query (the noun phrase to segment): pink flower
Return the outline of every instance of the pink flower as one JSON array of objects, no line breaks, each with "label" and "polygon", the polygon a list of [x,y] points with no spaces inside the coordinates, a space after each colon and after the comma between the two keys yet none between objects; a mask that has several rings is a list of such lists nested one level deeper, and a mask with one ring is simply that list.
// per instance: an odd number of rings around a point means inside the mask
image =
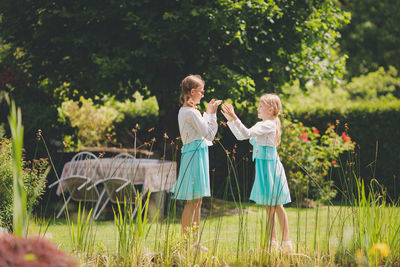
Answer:
[{"label": "pink flower", "polygon": [[319,130],[317,129],[313,129],[313,131],[315,134],[319,134]]},{"label": "pink flower", "polygon": [[352,141],[351,140],[351,138],[345,133],[347,132],[342,132],[343,141],[346,142]]},{"label": "pink flower", "polygon": [[298,138],[303,140],[304,142],[308,143],[309,141],[306,135],[306,133],[307,132],[303,131],[301,136],[299,135],[297,136]]}]

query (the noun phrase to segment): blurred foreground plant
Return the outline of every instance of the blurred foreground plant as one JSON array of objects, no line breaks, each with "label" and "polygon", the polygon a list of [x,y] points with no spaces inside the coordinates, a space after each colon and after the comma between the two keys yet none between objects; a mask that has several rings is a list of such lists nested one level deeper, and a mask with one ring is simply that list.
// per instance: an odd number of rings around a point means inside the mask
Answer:
[{"label": "blurred foreground plant", "polygon": [[7,234],[0,238],[0,266],[21,266],[19,267],[38,266],[44,267],[57,266],[74,267],[78,265],[72,257],[57,249],[55,245],[48,241],[38,237],[24,238],[13,236],[15,235]]},{"label": "blurred foreground plant", "polygon": [[[30,215],[27,208],[31,203],[27,202],[27,194],[25,190],[25,178],[24,174],[29,173],[30,169],[21,170],[24,165],[22,154],[23,150],[23,131],[21,109],[17,108],[14,101],[10,101],[7,95],[6,99],[10,106],[10,115],[8,119],[12,136],[11,142],[12,154],[10,151],[10,143],[8,140],[8,146],[4,147],[6,162],[12,162],[10,166],[5,164],[6,168],[10,167],[12,171],[12,178],[13,182],[12,187],[12,203],[13,209],[11,214],[13,222],[12,227],[13,234],[7,234],[0,238],[0,266],[78,266],[71,257],[66,255],[48,242],[40,238],[26,238],[28,231],[28,224]],[[39,190],[43,191],[44,181],[49,169],[42,176],[43,180],[41,185],[39,181]],[[7,187],[2,184],[2,188]],[[36,200],[32,198],[32,203]]]}]

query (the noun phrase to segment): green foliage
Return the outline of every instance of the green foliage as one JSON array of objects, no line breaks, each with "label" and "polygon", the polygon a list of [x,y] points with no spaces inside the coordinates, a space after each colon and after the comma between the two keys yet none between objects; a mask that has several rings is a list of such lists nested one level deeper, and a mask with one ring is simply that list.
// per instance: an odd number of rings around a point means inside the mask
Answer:
[{"label": "green foliage", "polygon": [[378,179],[381,183],[387,187],[392,196],[397,193],[392,185],[400,174],[398,166],[398,158],[400,131],[397,126],[400,122],[400,99],[396,97],[399,93],[400,78],[396,77],[397,72],[393,67],[385,72],[382,68],[367,75],[354,78],[349,82],[338,85],[333,88],[323,83],[309,87],[307,92],[302,92],[296,84],[282,88],[286,95],[284,100],[286,112],[306,125],[311,125],[321,129],[326,128],[329,124],[334,125],[338,123],[338,132],[346,131],[358,145],[360,154],[360,175],[364,178],[370,177]]},{"label": "green foliage", "polygon": [[361,107],[368,108],[368,106],[377,106],[381,105],[383,109],[387,109],[391,105],[399,100],[400,90],[400,78],[396,69],[391,67],[386,71],[382,68],[368,74],[352,78],[350,82],[344,82],[334,87],[324,82],[319,83],[315,85],[309,84],[307,92],[302,92],[298,80],[291,85],[287,84],[282,88],[284,95],[285,108],[289,114],[306,113],[317,113],[323,111],[327,111],[345,113],[352,109],[357,109]]},{"label": "green foliage", "polygon": [[[143,196],[138,191],[134,203],[135,207],[134,211],[132,205],[126,200],[117,202],[118,211],[113,210],[114,214],[114,223],[117,229],[118,239],[118,257],[121,262],[129,263],[127,265],[143,265],[142,259],[139,255],[143,253],[145,246],[145,241],[149,233],[152,223],[149,224],[147,216],[149,205],[150,193],[149,191],[146,198],[143,202]],[[121,205],[124,205],[123,210],[121,209]]]},{"label": "green foliage", "polygon": [[19,107],[17,108],[14,101],[9,101],[10,107],[10,114],[8,118],[10,127],[11,134],[12,152],[12,161],[13,183],[13,233],[17,236],[21,237],[27,234],[29,218],[27,210],[27,196],[26,191],[24,187],[24,182],[22,174],[22,163],[21,165],[22,155],[23,141],[24,129],[22,125],[22,119],[21,110]]},{"label": "green foliage", "polygon": [[[65,122],[68,117],[71,126],[77,128],[78,146],[105,146],[107,143],[107,139],[111,137],[113,128],[113,122],[118,119],[118,112],[114,109],[104,106],[97,108],[93,103],[92,99],[86,99],[82,96],[79,101],[74,101],[70,100],[63,102],[61,107],[59,110],[59,117]],[[67,136],[66,140],[70,140]]]},{"label": "green foliage", "polygon": [[352,100],[356,99],[363,100],[372,100],[381,99],[386,96],[389,100],[394,99],[393,96],[400,99],[400,78],[398,75],[398,71],[393,67],[389,67],[386,72],[382,66],[377,71],[369,73],[366,75],[361,75],[361,76],[352,78],[350,82],[346,85],[346,89],[350,95]]},{"label": "green foliage", "polygon": [[92,209],[87,213],[84,206],[81,209],[81,202],[79,202],[78,212],[76,224],[74,225],[73,221],[71,221],[70,229],[73,248],[75,252],[83,252],[89,255],[91,255],[94,246],[95,236],[95,231],[92,225],[91,217],[92,213]]},{"label": "green foliage", "polygon": [[86,99],[81,96],[79,101],[68,100],[64,101],[59,109],[59,118],[65,125],[69,122],[71,126],[77,129],[76,137],[72,135],[68,135],[64,136],[64,143],[67,150],[73,150],[78,149],[83,146],[85,147],[104,146],[117,142],[116,138],[117,134],[116,130],[132,129],[136,123],[144,121],[145,126],[148,126],[149,122],[154,120],[158,114],[158,104],[156,98],[152,97],[145,99],[138,91],[133,94],[134,101],[127,99],[123,102],[117,101],[114,96],[104,96],[101,100],[97,99],[101,104],[94,104],[93,99]]},{"label": "green foliage", "polygon": [[283,131],[281,143],[279,147],[280,157],[283,163],[287,176],[292,198],[298,202],[305,198],[311,198],[325,203],[332,199],[337,193],[333,186],[334,184],[328,172],[331,168],[339,166],[339,155],[345,151],[352,151],[354,148],[354,144],[346,134],[340,136],[334,131],[334,127],[330,127],[322,134],[318,129],[304,126],[302,123],[297,123],[287,120],[283,120]]},{"label": "green foliage", "polygon": [[[86,98],[101,94],[115,94],[119,99],[126,94],[126,90],[141,90],[147,86],[159,102],[161,115],[170,114],[175,117],[180,93],[178,86],[183,77],[189,73],[199,73],[205,77],[208,91],[213,93],[213,97],[243,100],[265,91],[278,91],[280,85],[290,80],[299,79],[303,85],[308,79],[337,78],[341,76],[343,57],[336,55],[334,42],[339,37],[338,30],[349,21],[349,15],[341,10],[335,0],[301,1],[228,1],[165,1],[161,0],[143,1],[104,1],[91,2],[74,0],[57,2],[40,2],[32,6],[31,2],[26,0],[19,1],[3,0],[1,10],[0,37],[8,47],[4,52],[4,62],[12,65],[20,80],[24,90],[17,88],[14,93],[23,105],[31,101],[31,96],[54,106],[53,90],[67,81]],[[249,78],[254,81],[253,92],[238,90],[238,81]],[[175,125],[170,123],[171,117],[163,118],[161,127],[169,131]],[[51,111],[47,111],[47,116],[51,117]],[[31,109],[27,114],[35,114]],[[72,99],[71,94],[65,97]]]},{"label": "green foliage", "polygon": [[351,12],[351,22],[341,30],[342,37],[340,40],[341,49],[349,56],[346,65],[351,77],[377,70],[381,66],[386,67],[393,66],[400,70],[400,36],[398,33],[400,29],[400,17],[398,16],[400,8],[400,2],[389,0],[376,1],[372,0],[340,0],[341,6],[344,10]]},{"label": "green foliage", "polygon": [[[364,179],[357,175],[358,163],[353,160],[357,160],[353,155],[346,159],[355,164],[347,164],[342,167],[341,175],[342,184],[343,202],[350,207],[352,215],[347,217],[342,214],[336,215],[341,219],[339,223],[339,228],[345,231],[338,235],[341,244],[335,254],[335,261],[342,265],[350,265],[355,260],[357,264],[362,264],[370,263],[375,266],[384,265],[388,266],[397,265],[400,246],[400,225],[397,223],[400,217],[399,200],[396,201],[390,198],[387,194],[386,188],[375,179],[372,179],[369,183]],[[352,227],[352,231],[348,231],[349,225]]]},{"label": "green foliage", "polygon": [[[304,27],[295,26],[295,30],[304,34],[301,45],[301,52],[291,55],[290,72],[295,75],[291,75],[291,79],[300,79],[303,83],[312,80],[327,80],[334,84],[340,79],[345,71],[345,64],[346,56],[343,56],[338,53],[339,49],[337,41],[341,37],[338,29],[350,22],[350,13],[342,11],[335,1],[326,1],[317,6],[304,23]],[[334,14],[341,14],[338,16],[330,17]]]},{"label": "green foliage", "polygon": [[136,118],[139,117],[146,117],[157,116],[159,108],[156,97],[150,97],[146,99],[137,91],[131,96],[136,100],[132,102],[129,98],[122,102],[116,100],[114,95],[113,97],[105,96],[103,99],[105,106],[116,109],[120,114],[122,120],[128,117]]},{"label": "green foliage", "polygon": [[[395,203],[394,207],[389,202],[384,187],[379,184],[376,180],[372,180],[370,184],[365,185],[364,181],[358,177],[353,177],[355,181],[357,192],[352,196],[355,203],[353,210],[356,215],[354,218],[354,224],[353,243],[349,250],[352,250],[353,254],[358,250],[362,251],[368,258],[368,262],[375,262],[375,265],[395,258],[394,252],[399,250],[400,246],[399,241],[400,225],[395,222],[399,220],[398,202]],[[383,244],[387,248],[385,252],[376,248],[378,244]]]},{"label": "green foliage", "polygon": [[2,138],[5,134],[4,124],[0,124],[0,138]]},{"label": "green foliage", "polygon": [[[0,142],[0,184],[2,185],[0,188],[0,206],[2,207],[0,210],[0,226],[11,229],[13,217],[13,164],[12,145],[10,140],[6,139],[2,139]],[[38,200],[43,194],[45,189],[46,177],[48,173],[48,163],[46,159],[35,160],[32,162],[27,162],[21,158],[21,165],[23,168],[22,177],[24,188],[26,192],[27,206],[27,210],[32,210],[34,206],[38,204]]]}]

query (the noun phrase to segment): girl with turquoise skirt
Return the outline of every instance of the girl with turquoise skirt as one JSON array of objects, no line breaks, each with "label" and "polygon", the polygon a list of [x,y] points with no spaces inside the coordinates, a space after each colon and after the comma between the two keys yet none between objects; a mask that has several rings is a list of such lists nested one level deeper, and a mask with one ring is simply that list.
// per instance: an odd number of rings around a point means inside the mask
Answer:
[{"label": "girl with turquoise skirt", "polygon": [[[222,104],[222,114],[228,119],[228,125],[232,132],[238,140],[243,140],[248,139],[253,146],[253,161],[255,161],[255,179],[250,198],[258,204],[265,205],[267,210],[270,233],[269,241],[271,242],[271,246],[277,248],[281,245],[283,249],[289,251],[293,249],[293,245],[289,238],[288,220],[286,212],[283,205],[291,202],[290,194],[284,169],[281,163],[277,152],[276,147],[280,143],[281,131],[281,124],[278,117],[281,111],[282,106],[279,97],[274,94],[264,94],[260,99],[258,109],[258,117],[262,120],[249,129],[246,128],[236,115],[231,104]],[[275,217],[276,212],[282,232],[282,243],[277,241]]]},{"label": "girl with turquoise skirt", "polygon": [[[184,236],[190,227],[194,228],[198,240],[198,229],[200,222],[200,217],[202,198],[210,196],[209,163],[208,146],[211,146],[218,128],[216,113],[221,101],[212,99],[207,106],[206,112],[202,115],[196,106],[204,96],[204,80],[198,75],[188,75],[181,83],[181,94],[180,99],[182,106],[179,111],[178,116],[179,129],[183,146],[181,150],[182,153],[178,179],[171,190],[175,199],[186,200],[186,202],[182,216],[182,232]],[[202,250],[207,248],[201,246]],[[197,239],[197,244],[200,245]]]}]

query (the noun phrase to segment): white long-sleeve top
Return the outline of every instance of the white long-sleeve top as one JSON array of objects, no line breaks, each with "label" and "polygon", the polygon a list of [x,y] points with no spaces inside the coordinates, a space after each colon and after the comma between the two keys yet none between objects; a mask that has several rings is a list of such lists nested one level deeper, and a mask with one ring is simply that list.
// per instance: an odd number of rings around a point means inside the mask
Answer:
[{"label": "white long-sleeve top", "polygon": [[250,139],[251,144],[253,137],[258,145],[276,147],[276,123],[272,120],[267,120],[258,122],[252,127],[250,129],[246,128],[244,124],[238,119],[234,121],[231,121],[227,123],[232,132],[237,139],[240,140]]},{"label": "white long-sleeve top", "polygon": [[189,143],[195,140],[206,139],[209,146],[212,145],[212,141],[213,141],[217,132],[218,127],[216,114],[212,114],[204,113],[202,116],[199,110],[191,107],[181,107],[178,114],[178,121],[181,138],[183,144]]}]

